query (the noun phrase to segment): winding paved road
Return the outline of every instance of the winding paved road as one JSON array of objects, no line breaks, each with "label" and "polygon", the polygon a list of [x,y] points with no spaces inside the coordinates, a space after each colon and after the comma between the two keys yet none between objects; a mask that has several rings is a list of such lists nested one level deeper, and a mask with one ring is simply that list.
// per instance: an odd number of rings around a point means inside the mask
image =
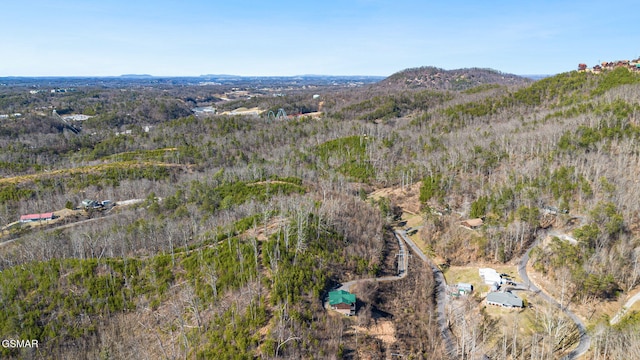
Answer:
[{"label": "winding paved road", "polygon": [[617,324],[631,307],[632,306],[638,301],[640,301],[640,291],[627,300],[622,309],[616,313],[614,317],[610,320],[610,324],[613,325]]},{"label": "winding paved road", "polygon": [[589,350],[591,338],[588,334],[585,326],[581,319],[565,307],[564,307],[556,300],[540,289],[532,282],[528,276],[526,266],[529,260],[530,251],[540,242],[537,239],[527,250],[523,256],[518,266],[518,272],[523,282],[528,286],[529,290],[534,292],[551,304],[565,313],[576,325],[578,329],[580,339],[577,347],[562,359],[572,360],[583,355]]},{"label": "winding paved road", "polygon": [[409,246],[432,270],[434,276],[437,308],[437,322],[449,357],[454,358],[458,357],[457,347],[452,333],[448,325],[448,322],[445,311],[445,306],[447,298],[446,287],[446,281],[442,272],[421,250],[406,234],[406,232],[402,230],[395,230],[396,236],[401,236]]}]

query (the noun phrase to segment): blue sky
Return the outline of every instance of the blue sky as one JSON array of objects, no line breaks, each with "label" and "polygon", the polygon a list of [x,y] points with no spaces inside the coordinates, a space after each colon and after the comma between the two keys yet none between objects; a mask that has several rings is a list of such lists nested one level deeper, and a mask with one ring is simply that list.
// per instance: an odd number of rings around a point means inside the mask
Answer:
[{"label": "blue sky", "polygon": [[203,74],[276,75],[322,74],[329,75],[388,75],[409,67],[434,66],[450,69],[473,67],[491,68],[514,74],[552,74],[572,70],[582,61],[594,66],[598,61],[640,58],[640,31],[637,1],[624,0],[608,3],[600,1],[525,1],[501,0],[489,1],[327,0],[319,2],[271,0],[154,0],[82,0],[22,0],[4,2],[0,5],[2,50],[0,54],[0,76],[106,76],[126,74],[150,74],[160,76],[195,76]]}]

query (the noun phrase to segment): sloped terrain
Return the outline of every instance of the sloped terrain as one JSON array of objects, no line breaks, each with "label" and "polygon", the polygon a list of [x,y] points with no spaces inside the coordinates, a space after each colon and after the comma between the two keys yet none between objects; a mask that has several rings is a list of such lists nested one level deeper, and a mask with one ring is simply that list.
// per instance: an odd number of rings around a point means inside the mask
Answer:
[{"label": "sloped terrain", "polygon": [[[115,216],[89,224],[15,234],[17,241],[0,249],[0,295],[5,310],[0,311],[0,335],[4,338],[38,338],[40,349],[1,349],[3,357],[24,358],[150,357],[227,358],[332,358],[380,357],[396,352],[409,356],[444,355],[434,312],[431,272],[413,261],[410,278],[359,292],[359,315],[351,319],[326,312],[322,305],[327,292],[341,282],[393,272],[397,246],[389,230],[404,209],[414,213],[411,226],[422,227],[414,236],[442,266],[514,265],[532,244],[531,268],[559,291],[568,307],[586,309],[636,290],[640,279],[639,255],[638,152],[640,100],[640,76],[624,68],[598,73],[568,72],[534,82],[490,70],[472,69],[454,71],[426,68],[404,71],[372,86],[324,88],[320,98],[314,98],[317,89],[300,87],[282,96],[259,95],[219,103],[223,107],[317,111],[322,100],[322,117],[272,118],[236,115],[189,115],[184,98],[203,98],[213,107],[221,89],[162,86],[164,90],[83,88],[71,93],[25,95],[23,85],[2,89],[1,111],[23,113],[23,122],[10,118],[0,135],[0,170],[5,179],[0,185],[2,225],[15,222],[21,214],[40,213],[77,205],[84,199],[145,199]],[[566,352],[556,323],[534,323],[516,339],[487,331],[497,319],[483,312],[480,294],[461,321],[480,313],[482,320],[465,325],[465,338],[457,342],[460,353],[470,357],[471,347],[510,358],[551,357]],[[637,344],[638,315],[632,311],[612,328],[605,314],[589,317],[580,311],[594,340],[588,356],[609,356],[616,343]],[[83,123],[79,135],[38,123],[49,106],[94,116]],[[484,226],[471,230],[460,227],[461,219],[482,218]],[[377,315],[394,324],[380,334],[374,320]],[[117,346],[130,328],[137,330],[126,346]],[[535,243],[553,231],[563,236]],[[366,329],[368,336],[353,330]]]},{"label": "sloped terrain", "polygon": [[502,86],[519,85],[526,85],[532,81],[520,76],[500,72],[495,70],[489,69],[474,68],[449,70],[433,67],[420,67],[403,70],[394,74],[377,84],[378,87],[389,88],[396,90],[413,89],[443,90],[458,91],[467,90],[482,85],[487,85],[489,84]]}]

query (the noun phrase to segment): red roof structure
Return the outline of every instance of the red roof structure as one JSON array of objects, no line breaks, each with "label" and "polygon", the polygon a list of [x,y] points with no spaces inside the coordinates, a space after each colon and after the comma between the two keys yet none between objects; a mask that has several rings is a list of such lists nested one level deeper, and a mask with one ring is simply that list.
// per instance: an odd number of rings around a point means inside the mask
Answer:
[{"label": "red roof structure", "polygon": [[50,220],[54,218],[54,216],[53,212],[47,212],[49,213],[33,214],[21,215],[20,220],[20,222],[26,222],[44,220]]}]

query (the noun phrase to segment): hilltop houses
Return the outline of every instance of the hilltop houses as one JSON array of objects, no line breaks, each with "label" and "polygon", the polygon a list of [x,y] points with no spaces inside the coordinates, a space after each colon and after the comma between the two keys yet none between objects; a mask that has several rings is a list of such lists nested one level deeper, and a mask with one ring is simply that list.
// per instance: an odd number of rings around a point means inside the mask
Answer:
[{"label": "hilltop houses", "polygon": [[591,68],[588,67],[587,64],[581,63],[578,66],[578,72],[588,72],[599,73],[605,70],[610,70],[615,68],[622,67],[629,69],[631,71],[640,71],[640,58],[631,61],[629,60],[619,60],[611,62],[606,61],[596,65]]},{"label": "hilltop houses", "polygon": [[338,290],[329,292],[329,305],[331,309],[348,316],[353,316],[356,312],[356,296],[344,290]]}]

